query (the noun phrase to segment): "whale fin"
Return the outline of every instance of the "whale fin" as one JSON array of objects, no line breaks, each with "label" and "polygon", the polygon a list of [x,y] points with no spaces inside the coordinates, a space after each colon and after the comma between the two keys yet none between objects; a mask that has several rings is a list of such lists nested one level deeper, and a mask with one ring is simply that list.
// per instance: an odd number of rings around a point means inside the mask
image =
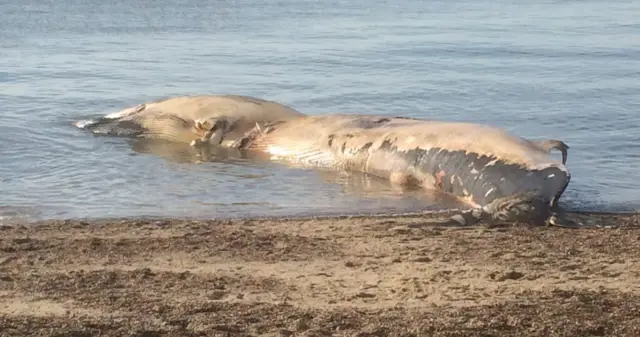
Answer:
[{"label": "whale fin", "polygon": [[566,164],[567,158],[567,154],[569,147],[567,144],[559,140],[551,139],[547,139],[543,140],[533,141],[534,144],[541,148],[545,151],[549,152],[553,149],[559,150],[562,155],[562,161],[563,165]]},{"label": "whale fin", "polygon": [[230,123],[227,119],[223,118],[218,118],[216,119],[209,119],[205,120],[199,119],[194,121],[194,129],[199,133],[204,133],[204,136],[198,139],[193,140],[190,145],[195,146],[207,144],[214,144],[218,145],[221,144],[228,129]]}]

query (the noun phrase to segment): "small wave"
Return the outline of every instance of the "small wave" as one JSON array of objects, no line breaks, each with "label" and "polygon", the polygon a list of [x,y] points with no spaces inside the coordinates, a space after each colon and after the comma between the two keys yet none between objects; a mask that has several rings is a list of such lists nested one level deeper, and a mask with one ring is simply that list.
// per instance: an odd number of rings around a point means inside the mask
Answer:
[{"label": "small wave", "polygon": [[38,220],[38,218],[35,213],[36,211],[26,207],[22,207],[4,206],[0,205],[0,225],[10,225],[21,224],[31,222]]}]

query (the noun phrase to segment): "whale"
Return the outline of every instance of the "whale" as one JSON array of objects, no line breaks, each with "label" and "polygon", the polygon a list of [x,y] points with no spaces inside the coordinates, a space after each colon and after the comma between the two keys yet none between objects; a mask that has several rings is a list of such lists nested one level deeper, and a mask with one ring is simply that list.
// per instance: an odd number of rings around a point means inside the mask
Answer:
[{"label": "whale", "polygon": [[[236,148],[263,153],[273,160],[291,165],[335,170],[358,171],[385,179],[394,184],[441,192],[454,196],[471,208],[451,219],[463,225],[473,224],[483,220],[490,223],[522,221],[541,224],[557,221],[556,212],[559,200],[570,182],[571,174],[566,166],[568,145],[562,141],[553,139],[531,140],[511,134],[501,128],[481,124],[427,120],[415,118],[349,114],[327,114],[308,116],[255,127],[229,145]],[[563,154],[559,160],[550,154],[555,148]]]},{"label": "whale", "polygon": [[265,124],[306,116],[297,110],[277,102],[255,97],[239,95],[199,95],[197,96],[178,96],[142,103],[105,115],[93,120],[83,120],[74,122],[75,126],[89,131],[96,135],[115,136],[160,140],[197,145],[202,145],[204,140],[209,143],[219,144],[223,141],[231,142],[237,137],[241,137],[258,123]]},{"label": "whale", "polygon": [[[108,114],[94,121],[79,122],[75,125],[97,134],[159,140],[188,144],[196,148],[213,145],[247,152],[289,165],[331,170],[360,172],[387,180],[392,184],[442,193],[455,197],[469,208],[450,218],[451,223],[469,225],[481,222],[523,222],[558,225],[558,202],[571,180],[571,175],[566,165],[568,145],[562,141],[554,139],[532,140],[514,135],[499,127],[472,123],[431,120],[394,116],[331,113],[316,115],[308,115],[276,102],[247,96],[229,95],[182,96],[145,103]],[[553,149],[562,152],[561,160],[552,156]]]}]

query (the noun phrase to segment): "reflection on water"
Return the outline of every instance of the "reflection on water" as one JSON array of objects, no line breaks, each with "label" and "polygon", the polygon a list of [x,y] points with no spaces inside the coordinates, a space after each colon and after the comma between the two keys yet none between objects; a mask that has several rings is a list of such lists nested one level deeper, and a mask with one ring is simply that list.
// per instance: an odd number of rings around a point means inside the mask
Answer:
[{"label": "reflection on water", "polygon": [[162,140],[146,139],[132,139],[127,141],[131,144],[132,150],[138,153],[155,155],[175,163],[191,163],[214,162],[218,162],[230,164],[247,162],[247,155],[238,150],[219,146],[194,147],[187,144]]},{"label": "reflection on water", "polygon": [[[287,171],[294,170],[302,170],[283,163],[273,162],[263,154],[218,146],[209,146],[193,147],[187,144],[151,139],[134,139],[128,141],[131,145],[132,150],[138,153],[155,155],[171,162],[197,164],[218,163],[223,166],[215,166],[227,176],[234,177],[238,179],[261,179],[269,177],[267,173],[255,174],[247,173],[245,168],[250,167],[265,169],[269,168]],[[309,168],[304,170],[308,174],[317,178],[324,184],[332,184],[340,187],[340,193],[363,199],[383,198],[388,201],[394,199],[404,204],[406,210],[419,210],[429,209],[428,205],[433,209],[466,207],[454,197],[433,191],[390,184],[387,180],[359,172],[351,172],[339,170]],[[220,203],[222,202],[209,203],[201,202],[210,205],[270,205],[278,207],[267,202],[258,202],[252,203],[242,202]],[[292,183],[285,178],[280,181],[280,186],[287,188]],[[354,210],[337,207],[337,212],[353,213]],[[365,206],[364,213],[376,211]]]}]

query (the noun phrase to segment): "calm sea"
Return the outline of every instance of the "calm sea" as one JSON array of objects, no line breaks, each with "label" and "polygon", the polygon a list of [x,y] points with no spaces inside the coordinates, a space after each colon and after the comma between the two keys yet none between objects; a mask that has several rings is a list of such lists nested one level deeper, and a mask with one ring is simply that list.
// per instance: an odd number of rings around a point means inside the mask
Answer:
[{"label": "calm sea", "polygon": [[348,176],[222,157],[198,164],[193,153],[166,145],[133,143],[127,140],[93,136],[72,126],[71,121],[93,117],[146,101],[169,96],[224,93],[250,95],[275,100],[310,114],[330,112],[368,113],[489,123],[529,138],[560,138],[571,146],[568,165],[574,177],[561,203],[566,209],[624,211],[640,209],[640,1],[447,1],[397,0],[392,1],[218,0],[138,1],[0,0],[0,221],[85,217],[160,216],[220,217],[342,213],[397,212],[444,207],[444,203],[426,195],[393,190],[386,183],[358,175]]}]

